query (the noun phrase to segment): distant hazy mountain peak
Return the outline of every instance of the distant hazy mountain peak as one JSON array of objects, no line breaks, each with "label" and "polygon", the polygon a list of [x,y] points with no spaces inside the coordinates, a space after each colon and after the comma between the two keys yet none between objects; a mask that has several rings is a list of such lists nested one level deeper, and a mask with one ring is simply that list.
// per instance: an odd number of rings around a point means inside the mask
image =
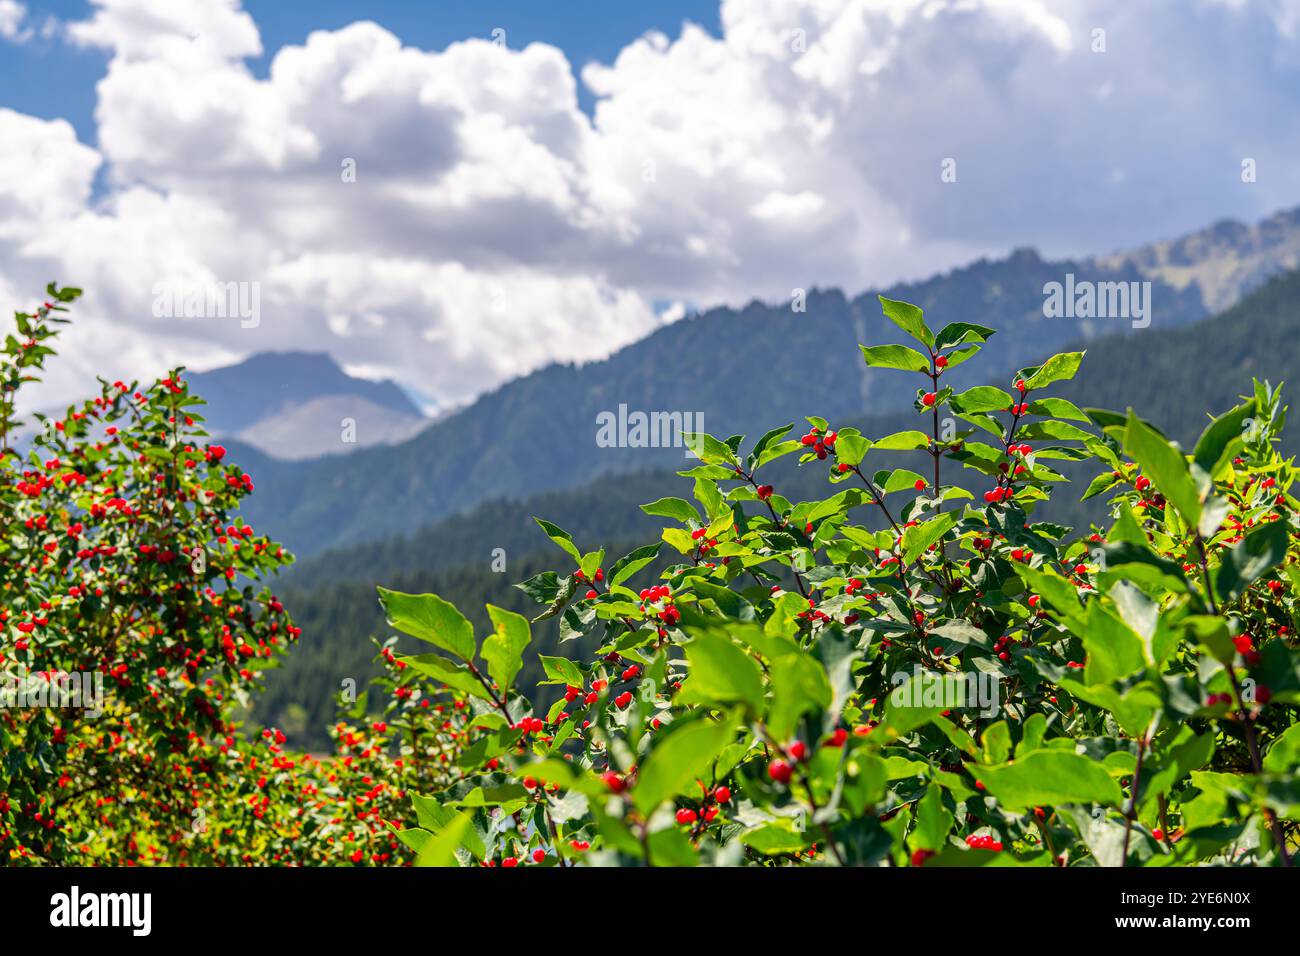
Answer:
[{"label": "distant hazy mountain peak", "polygon": [[1095,260],[1099,266],[1112,268],[1135,267],[1148,278],[1161,280],[1176,289],[1196,289],[1208,311],[1219,311],[1232,305],[1277,274],[1300,266],[1300,207],[1278,212],[1253,225],[1229,218],[1221,219],[1204,228],[1176,238],[1154,242],[1138,248]]},{"label": "distant hazy mountain peak", "polygon": [[209,403],[201,410],[213,434],[237,438],[281,459],[301,459],[343,453],[371,445],[392,443],[410,437],[428,422],[423,413],[400,386],[389,380],[374,381],[349,375],[328,353],[309,351],[258,352],[237,364],[188,375],[194,390]]}]

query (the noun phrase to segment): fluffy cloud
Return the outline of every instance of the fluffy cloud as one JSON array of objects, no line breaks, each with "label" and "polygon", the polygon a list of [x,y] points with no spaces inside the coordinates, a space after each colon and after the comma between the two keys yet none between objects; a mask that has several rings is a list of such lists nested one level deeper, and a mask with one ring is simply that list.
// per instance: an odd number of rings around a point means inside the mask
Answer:
[{"label": "fluffy cloud", "polygon": [[0,38],[12,41],[22,42],[30,36],[30,32],[22,26],[27,15],[27,11],[24,5],[14,0],[0,0]]},{"label": "fluffy cloud", "polygon": [[[326,348],[348,367],[397,376],[444,403],[456,403],[547,362],[596,358],[682,313],[655,314],[654,302],[737,303],[819,284],[859,289],[1033,242],[1051,252],[1096,253],[1190,228],[1222,214],[1261,215],[1300,196],[1299,131],[1276,121],[1296,109],[1295,42],[1300,3],[1289,0],[838,0],[724,0],[720,38],[687,24],[675,40],[655,32],[629,42],[612,63],[587,65],[580,77],[597,99],[591,118],[579,109],[574,69],[560,50],[537,43],[519,51],[472,39],[436,52],[414,49],[374,23],[360,22],[277,51],[264,79],[243,64],[262,49],[256,25],[236,0],[96,0],[92,18],[66,27],[71,42],[112,52],[98,95],[98,151],[77,143],[70,127],[0,111],[0,209],[0,294],[11,296],[54,273],[91,290],[66,372],[146,373],[179,361],[204,367],[267,348]],[[155,315],[159,289],[255,282],[261,307],[258,322]],[[1259,182],[1240,182],[1242,159],[1257,160]],[[945,160],[955,161],[956,183],[940,178]],[[92,200],[91,184],[102,170],[107,189]]]}]

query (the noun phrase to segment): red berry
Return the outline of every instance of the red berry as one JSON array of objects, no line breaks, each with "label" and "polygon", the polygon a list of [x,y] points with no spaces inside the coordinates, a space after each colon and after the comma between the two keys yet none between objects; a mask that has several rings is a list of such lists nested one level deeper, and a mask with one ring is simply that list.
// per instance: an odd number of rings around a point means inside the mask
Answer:
[{"label": "red berry", "polygon": [[729,802],[731,796],[731,792],[727,786],[719,786],[714,792],[714,798],[718,803],[723,804]]},{"label": "red berry", "polygon": [[935,393],[931,392],[932,393],[925,393],[922,397],[922,404],[927,407],[931,407],[935,404],[937,397]]},{"label": "red berry", "polygon": [[776,759],[769,764],[768,771],[769,777],[773,780],[780,783],[788,783],[792,776],[793,770],[790,764],[781,759]]},{"label": "red berry", "polygon": [[797,740],[789,745],[788,750],[789,756],[796,762],[802,761],[806,757],[807,751],[806,744],[802,741]]},{"label": "red berry", "polygon": [[689,825],[694,823],[697,819],[697,815],[695,810],[687,808],[677,810],[676,817],[677,822],[682,825]]},{"label": "red berry", "polygon": [[532,856],[534,862],[540,863],[545,859],[546,853],[543,849],[539,848],[533,851]]}]

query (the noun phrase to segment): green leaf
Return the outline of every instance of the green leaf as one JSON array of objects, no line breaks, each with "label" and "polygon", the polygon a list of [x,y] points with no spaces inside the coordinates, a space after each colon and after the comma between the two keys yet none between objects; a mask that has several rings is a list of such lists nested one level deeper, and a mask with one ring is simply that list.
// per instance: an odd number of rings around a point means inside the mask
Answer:
[{"label": "green leaf", "polygon": [[426,641],[453,654],[467,663],[472,661],[476,650],[472,625],[451,603],[433,594],[413,595],[377,588],[390,625],[402,632]]},{"label": "green leaf", "polygon": [[732,741],[735,732],[732,720],[715,720],[703,717],[689,722],[679,722],[659,741],[641,767],[632,794],[636,806],[646,818],[665,801],[680,793],[694,792],[698,795],[697,779],[709,779],[711,765],[725,746]]},{"label": "green leaf", "polygon": [[955,322],[947,325],[937,334],[934,345],[936,351],[967,343],[984,343],[995,334],[995,330],[976,324],[964,322]]},{"label": "green leaf", "polygon": [[693,505],[683,499],[676,497],[663,497],[654,502],[640,506],[642,511],[649,515],[667,517],[685,524],[700,521],[699,513]]},{"label": "green leaf", "polygon": [[1142,639],[1117,616],[1101,606],[1100,602],[1092,601],[1088,606],[1085,625],[1081,635],[1087,655],[1084,674],[1087,684],[1107,684],[1143,668],[1146,664]]},{"label": "green leaf", "polygon": [[1061,750],[1039,750],[1017,759],[1014,763],[995,767],[973,766],[972,772],[1006,809],[1021,810],[1041,805],[1090,804],[1117,805],[1122,797],[1120,789],[1104,767],[1082,755]]},{"label": "green leaf", "polygon": [[1081,610],[1077,587],[1053,570],[1040,570],[1021,563],[1016,563],[1012,567],[1031,591],[1047,601],[1057,613],[1063,616],[1067,621],[1080,616]]},{"label": "green leaf", "polygon": [[926,356],[911,348],[899,345],[885,345],[873,347],[860,346],[866,364],[871,367],[880,367],[915,372],[929,372],[931,368],[930,360]]},{"label": "green leaf", "polygon": [[1175,507],[1188,526],[1197,527],[1201,514],[1201,501],[1187,464],[1181,452],[1144,422],[1130,408],[1127,417],[1124,447],[1129,456],[1139,464],[1145,474]]},{"label": "green leaf", "polygon": [[809,845],[809,838],[806,834],[795,829],[793,820],[781,819],[765,823],[744,832],[739,839],[742,844],[760,853],[767,855],[789,854],[801,851]]},{"label": "green leaf", "polygon": [[611,587],[619,585],[653,562],[659,555],[659,545],[654,544],[638,548],[632,552],[615,562],[610,571],[609,578]]},{"label": "green leaf", "polygon": [[832,703],[832,689],[822,664],[803,651],[773,657],[769,666],[772,698],[768,720],[768,730],[778,741],[792,736],[800,718],[806,713],[824,710]]},{"label": "green leaf", "polygon": [[[767,447],[757,456],[754,467],[758,468],[790,453],[798,451],[804,447],[799,441],[787,440]],[[734,474],[723,476],[734,478]]]},{"label": "green leaf", "polygon": [[1030,404],[1029,414],[1064,419],[1069,419],[1086,423],[1090,421],[1087,415],[1075,405],[1069,401],[1061,398],[1048,397],[1036,400]]},{"label": "green leaf", "polygon": [[1081,497],[1079,501],[1085,501],[1109,490],[1121,482],[1121,478],[1116,478],[1112,472],[1108,471],[1096,476],[1091,482],[1085,492]]},{"label": "green leaf", "polygon": [[1001,389],[989,386],[977,386],[950,397],[949,406],[956,412],[964,414],[974,414],[993,411],[1007,411],[1013,403],[1011,395]]},{"label": "green leaf", "polygon": [[837,438],[836,447],[837,458],[839,463],[852,466],[859,465],[872,446],[872,442],[858,434],[848,434],[840,433]]},{"label": "green leaf", "polygon": [[755,713],[761,712],[764,691],[760,666],[744,649],[726,637],[704,632],[693,639],[685,648],[689,677],[682,688],[683,700],[694,703],[745,703]]},{"label": "green leaf", "polygon": [[581,553],[572,540],[570,535],[552,523],[543,519],[534,517],[535,521],[542,529],[550,539],[564,550],[574,559],[575,563],[581,563]]},{"label": "green leaf", "polygon": [[939,516],[921,524],[906,528],[903,537],[903,560],[909,564],[932,545],[939,541],[943,535],[957,524],[958,516],[955,512],[945,512]]},{"label": "green leaf", "polygon": [[1042,388],[1059,381],[1070,380],[1075,376],[1085,353],[1081,352],[1071,352],[1054,355],[1029,375],[1026,379],[1026,384],[1029,390]]},{"label": "green leaf", "polygon": [[683,433],[682,438],[687,448],[698,458],[708,464],[726,464],[734,467],[738,463],[734,452],[732,448],[711,435],[702,433]]},{"label": "green leaf", "polygon": [[1258,526],[1246,535],[1243,540],[1223,554],[1220,565],[1215,569],[1212,576],[1216,598],[1223,605],[1236,600],[1251,584],[1275,567],[1285,558],[1288,544],[1288,531],[1284,522],[1276,521]]},{"label": "green leaf", "polygon": [[1010,758],[1012,745],[1009,726],[1006,721],[999,721],[985,728],[981,740],[986,762],[999,764]]},{"label": "green leaf", "polygon": [[935,337],[925,323],[922,309],[909,303],[878,296],[884,314],[904,331],[927,346],[934,346]]},{"label": "green leaf", "polygon": [[891,450],[906,451],[927,448],[931,439],[922,432],[915,430],[909,430],[892,434],[874,442],[872,448],[879,450]]},{"label": "green leaf", "polygon": [[508,691],[522,667],[522,653],[531,640],[531,632],[528,620],[522,615],[488,604],[487,609],[495,631],[484,639],[481,654],[487,666],[489,676],[495,680],[503,692]]},{"label": "green leaf", "polygon": [[458,665],[440,654],[428,654],[397,658],[416,671],[444,684],[453,689],[487,700],[491,700],[491,696],[466,665]]},{"label": "green leaf", "polygon": [[914,490],[916,481],[923,480],[922,476],[915,472],[905,469],[897,469],[890,473],[886,479],[881,483],[881,490],[885,495],[905,490]]},{"label": "green leaf", "polygon": [[473,831],[472,818],[466,813],[457,813],[452,820],[430,838],[425,840],[418,852],[415,864],[420,867],[448,867],[459,866],[455,851],[466,845]]},{"label": "green leaf", "polygon": [[595,552],[591,552],[583,556],[580,561],[580,568],[588,581],[594,580],[596,570],[602,566],[605,552],[603,548]]},{"label": "green leaf", "polygon": [[1234,440],[1243,438],[1246,422],[1256,414],[1257,405],[1255,401],[1251,400],[1212,420],[1202,433],[1194,448],[1192,457],[1195,464],[1208,475],[1213,475],[1215,468],[1231,445],[1235,444]]},{"label": "green leaf", "polygon": [[[1181,565],[1160,557],[1151,551],[1142,532],[1139,528],[1136,533],[1143,539],[1141,545],[1127,539],[1103,545],[1105,571],[1103,577],[1133,581],[1183,593],[1189,590]],[[1121,527],[1118,521],[1116,527]]]},{"label": "green leaf", "polygon": [[764,434],[755,445],[751,453],[753,458],[759,459],[767,448],[775,444],[787,434],[794,427],[792,423],[771,430]]},{"label": "green leaf", "polygon": [[1291,726],[1275,740],[1269,748],[1263,760],[1263,769],[1269,773],[1286,774],[1293,774],[1300,765],[1300,723]]},{"label": "green leaf", "polygon": [[1044,439],[1085,442],[1095,440],[1095,436],[1075,426],[1062,421],[1048,420],[1032,422],[1023,426],[1018,433],[1019,437],[1025,440],[1039,440]]},{"label": "green leaf", "polygon": [[584,685],[583,675],[577,664],[568,658],[539,655],[539,660],[550,682],[561,683],[571,686],[580,687]]},{"label": "green leaf", "polygon": [[687,530],[679,528],[665,528],[661,534],[662,540],[681,554],[687,554],[695,550],[695,541]]},{"label": "green leaf", "polygon": [[941,788],[933,784],[928,787],[924,797],[916,804],[915,815],[916,825],[913,835],[913,842],[921,849],[936,851],[946,844],[947,836],[955,821],[955,817],[943,804]]},{"label": "green leaf", "polygon": [[1022,728],[1022,737],[1016,748],[1016,757],[1021,757],[1039,748],[1047,728],[1047,719],[1043,713],[1035,713],[1026,720]]},{"label": "green leaf", "polygon": [[[543,612],[531,620],[533,624],[550,618],[560,613],[572,598],[576,589],[577,581],[574,576],[567,576],[561,580],[557,580],[557,587],[548,607]],[[544,576],[538,574],[538,579]]]}]

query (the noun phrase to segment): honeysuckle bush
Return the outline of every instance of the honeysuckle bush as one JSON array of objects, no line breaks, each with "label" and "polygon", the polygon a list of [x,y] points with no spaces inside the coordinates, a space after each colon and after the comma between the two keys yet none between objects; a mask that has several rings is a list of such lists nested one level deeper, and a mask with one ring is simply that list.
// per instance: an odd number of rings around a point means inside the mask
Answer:
[{"label": "honeysuckle bush", "polygon": [[[237,717],[253,703],[265,669],[274,666],[301,633],[263,580],[291,561],[289,553],[239,518],[238,503],[254,491],[254,483],[203,430],[202,399],[192,394],[179,369],[151,384],[100,381],[96,395],[58,415],[18,417],[20,390],[38,380],[80,290],[49,285],[42,305],[17,314],[0,351],[0,853],[4,864],[214,865],[395,862],[412,857],[395,835],[411,811],[407,792],[444,787],[469,712],[464,701],[440,704],[396,680],[403,668],[388,646],[380,649],[390,674],[345,707],[335,731],[337,754],[320,758],[291,751],[284,733],[272,727],[250,734]],[[365,718],[367,695],[388,695],[377,720]]]},{"label": "honeysuckle bush", "polygon": [[[431,653],[396,658],[399,685],[467,710],[443,785],[411,796],[417,824],[398,834],[419,863],[441,865],[701,864],[958,866],[1289,865],[1297,843],[1300,661],[1296,646],[1297,532],[1293,465],[1274,448],[1286,415],[1277,389],[1258,381],[1239,406],[1211,420],[1189,454],[1135,413],[1078,407],[1048,392],[1077,372],[1083,353],[1058,354],[1005,384],[952,391],[944,372],[979,354],[994,330],[958,321],[933,333],[916,306],[881,298],[884,311],[912,342],[862,348],[866,365],[915,376],[918,428],[875,439],[812,416],[803,435],[787,424],[757,439],[692,435],[694,501],[669,496],[642,507],[671,521],[660,540],[609,563],[603,550],[584,551],[558,526],[537,522],[571,563],[519,585],[541,605],[534,620],[489,605],[494,630],[480,639],[458,609],[437,596],[379,591],[393,628],[433,645]],[[1108,526],[1072,529],[1035,517],[1063,479],[1053,462],[1090,462],[1099,470],[1083,497],[1107,496]],[[589,658],[541,657],[548,680],[533,690],[514,686],[536,621],[559,616],[562,638],[599,646]],[[791,455],[828,475],[825,499],[793,502],[765,478],[773,462]],[[906,452],[928,460],[923,474],[894,465]],[[997,688],[991,707],[956,689]],[[650,578],[663,547],[674,562]]]},{"label": "honeysuckle bush", "polygon": [[[0,703],[0,857],[7,863],[145,865],[1021,865],[1289,865],[1297,841],[1300,668],[1295,642],[1296,472],[1274,449],[1286,415],[1277,390],[1261,382],[1186,452],[1134,413],[1080,408],[1045,393],[1080,367],[1081,353],[1058,354],[999,387],[945,388],[944,371],[979,354],[994,331],[959,321],[933,334],[916,307],[882,298],[883,310],[914,342],[862,348],[867,365],[916,376],[917,429],[874,439],[816,418],[747,440],[692,435],[694,501],[665,497],[643,508],[672,522],[659,540],[611,562],[544,520],[539,527],[566,554],[566,566],[520,584],[540,607],[534,620],[491,606],[486,636],[441,597],[379,591],[395,635],[376,645],[385,675],[358,693],[342,692],[333,755],[298,754],[278,729],[247,730],[238,717],[299,631],[263,581],[292,557],[241,521],[237,508],[254,484],[204,432],[200,401],[177,369],[151,385],[101,382],[98,394],[18,438],[17,393],[41,371],[75,290],[50,285],[44,305],[19,315],[0,355]],[[1107,526],[1070,529],[1036,517],[1062,478],[1052,462],[1091,462],[1099,473],[1082,494],[1110,502]],[[517,687],[536,623],[546,620],[586,655],[540,657],[542,686]],[[793,502],[781,493],[772,463],[790,456],[828,475],[825,499]],[[88,672],[104,679],[94,709],[11,693]],[[411,656],[411,637],[432,646]]]},{"label": "honeysuckle bush", "polygon": [[237,518],[238,501],[254,489],[250,476],[226,461],[223,447],[206,442],[195,398],[177,371],[152,384],[100,381],[95,395],[55,416],[36,415],[23,439],[16,407],[20,389],[39,379],[65,315],[81,290],[50,285],[43,305],[19,314],[0,354],[0,504],[0,629],[0,860],[35,864],[237,862],[253,854],[283,852],[264,817],[250,765],[259,759],[238,742],[231,707],[247,700],[264,669],[298,634],[278,600],[254,582],[288,562],[283,550]]}]

